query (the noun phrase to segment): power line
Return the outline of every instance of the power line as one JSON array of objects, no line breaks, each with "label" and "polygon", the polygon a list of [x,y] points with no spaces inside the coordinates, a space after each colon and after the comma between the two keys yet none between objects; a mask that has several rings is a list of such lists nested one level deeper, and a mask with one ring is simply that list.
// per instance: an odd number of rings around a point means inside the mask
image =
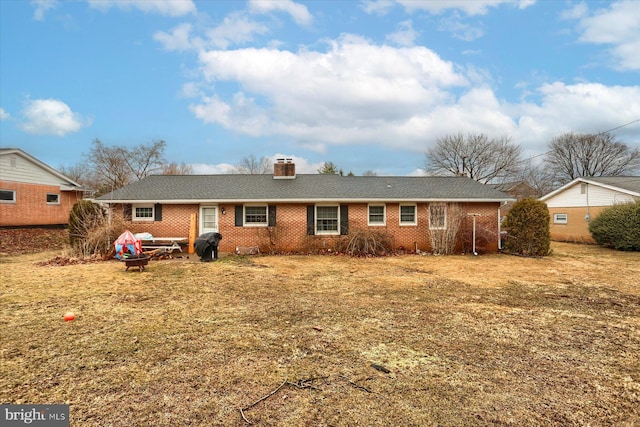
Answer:
[{"label": "power line", "polygon": [[[640,118],[627,123],[626,123],[610,129],[601,132],[596,134],[594,134],[594,136],[598,136],[611,132],[615,130],[620,129],[633,124],[636,123],[640,122]],[[550,150],[540,154],[532,156],[526,159],[524,159],[516,163],[524,163],[529,161],[538,157],[544,156],[552,152]]]}]

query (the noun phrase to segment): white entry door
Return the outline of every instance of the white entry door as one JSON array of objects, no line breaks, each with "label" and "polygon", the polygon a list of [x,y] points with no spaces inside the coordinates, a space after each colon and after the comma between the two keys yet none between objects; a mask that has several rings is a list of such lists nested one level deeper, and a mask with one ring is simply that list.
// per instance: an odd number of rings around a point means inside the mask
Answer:
[{"label": "white entry door", "polygon": [[218,210],[217,206],[200,206],[200,222],[199,226],[200,230],[199,234],[201,234],[218,231]]}]

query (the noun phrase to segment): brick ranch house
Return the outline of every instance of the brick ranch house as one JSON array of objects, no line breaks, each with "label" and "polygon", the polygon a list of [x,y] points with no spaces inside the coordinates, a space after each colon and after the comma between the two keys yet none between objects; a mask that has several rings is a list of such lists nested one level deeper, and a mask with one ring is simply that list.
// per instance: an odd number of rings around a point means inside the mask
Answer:
[{"label": "brick ranch house", "polygon": [[506,194],[466,177],[392,177],[364,176],[360,177],[318,174],[295,174],[295,164],[288,160],[278,159],[272,175],[153,175],[95,199],[107,206],[113,214],[121,216],[129,230],[135,233],[147,232],[156,237],[189,237],[192,245],[193,235],[216,231],[223,235],[219,250],[223,252],[233,252],[240,247],[258,246],[261,252],[311,252],[336,248],[340,239],[357,230],[379,230],[393,236],[394,249],[430,251],[429,230],[445,230],[453,220],[450,215],[455,211],[461,220],[460,235],[457,246],[458,251],[471,251],[472,221],[475,214],[477,251],[492,252],[499,250],[500,220],[500,206],[512,199]]},{"label": "brick ranch house", "polygon": [[49,166],[20,149],[14,148],[1,148],[0,153],[0,227],[27,227],[62,226],[67,224],[70,212],[74,204],[83,198],[84,190],[80,185]]},{"label": "brick ranch house", "polygon": [[552,192],[539,199],[546,203],[551,217],[550,232],[552,240],[574,242],[595,243],[589,232],[589,222],[606,208],[619,203],[629,203],[640,199],[640,177],[634,176],[620,176],[616,177],[591,177],[577,178]]}]

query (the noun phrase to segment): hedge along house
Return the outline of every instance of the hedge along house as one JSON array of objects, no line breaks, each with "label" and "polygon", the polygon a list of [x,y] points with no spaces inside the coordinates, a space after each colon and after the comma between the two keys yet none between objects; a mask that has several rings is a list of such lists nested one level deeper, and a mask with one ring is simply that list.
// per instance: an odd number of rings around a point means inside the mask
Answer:
[{"label": "hedge along house", "polygon": [[574,242],[595,243],[589,232],[589,221],[596,216],[606,208],[615,204],[633,202],[640,199],[640,177],[630,176],[620,176],[616,177],[591,177],[577,178],[552,192],[539,199],[546,203],[551,217],[550,232],[552,240]]},{"label": "hedge along house", "polygon": [[457,247],[459,251],[470,250],[475,215],[477,250],[490,252],[499,250],[500,206],[511,199],[508,195],[466,177],[363,177],[316,174],[296,175],[294,164],[290,160],[278,159],[272,175],[153,175],[96,199],[107,206],[114,215],[121,215],[132,232],[149,232],[155,237],[191,237],[190,228],[197,228],[197,234],[216,231],[224,235],[218,250],[232,253],[236,248],[258,246],[261,252],[311,252],[338,248],[340,240],[359,230],[381,231],[392,237],[394,249],[430,251],[432,247],[429,233],[447,230],[455,223],[461,225]]},{"label": "hedge along house", "polygon": [[27,227],[62,226],[68,223],[70,211],[75,203],[83,198],[85,191],[80,185],[44,163],[20,149],[14,148],[2,148],[0,152],[0,227]]}]

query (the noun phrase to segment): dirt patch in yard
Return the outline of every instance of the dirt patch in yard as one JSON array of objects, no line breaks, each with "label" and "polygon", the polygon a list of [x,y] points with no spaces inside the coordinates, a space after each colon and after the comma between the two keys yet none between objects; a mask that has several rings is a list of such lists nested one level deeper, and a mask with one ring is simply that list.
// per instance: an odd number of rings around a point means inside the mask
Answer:
[{"label": "dirt patch in yard", "polygon": [[[40,261],[53,258],[54,253],[1,258],[3,278],[0,288],[0,401],[8,403],[70,403],[71,426],[136,425],[260,425],[405,426],[514,425],[637,425],[640,421],[640,254],[608,251],[596,246],[553,244],[554,255],[541,260],[503,255],[438,257],[411,255],[372,259],[356,259],[342,256],[228,257],[213,263],[151,261],[146,272],[126,271],[118,261],[56,267],[35,265]],[[75,311],[77,320],[65,323],[61,318],[66,311]]]}]

